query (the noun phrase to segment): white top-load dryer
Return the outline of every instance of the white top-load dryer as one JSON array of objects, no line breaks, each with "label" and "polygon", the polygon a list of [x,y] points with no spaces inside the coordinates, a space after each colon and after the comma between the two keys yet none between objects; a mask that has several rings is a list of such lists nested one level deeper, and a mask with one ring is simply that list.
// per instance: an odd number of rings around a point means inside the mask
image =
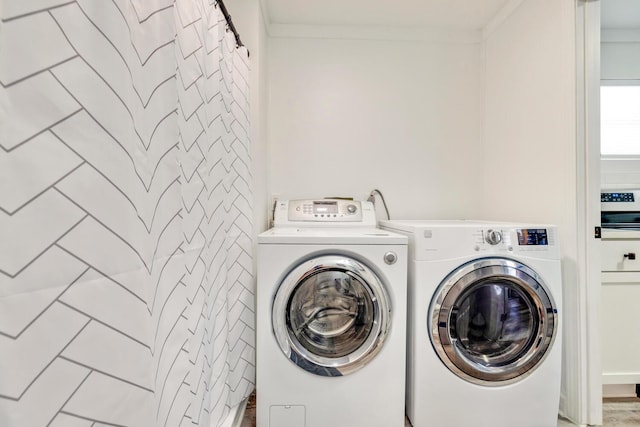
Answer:
[{"label": "white top-load dryer", "polygon": [[414,427],[557,427],[561,372],[561,338],[560,312],[562,293],[560,256],[556,227],[550,225],[516,224],[462,221],[380,221],[381,228],[408,235],[409,241],[407,414]]},{"label": "white top-load dryer", "polygon": [[407,236],[377,229],[374,209],[370,202],[333,199],[323,200],[278,201],[275,207],[274,227],[258,236],[256,395],[257,427],[318,427],[339,426],[404,427],[405,383]]}]

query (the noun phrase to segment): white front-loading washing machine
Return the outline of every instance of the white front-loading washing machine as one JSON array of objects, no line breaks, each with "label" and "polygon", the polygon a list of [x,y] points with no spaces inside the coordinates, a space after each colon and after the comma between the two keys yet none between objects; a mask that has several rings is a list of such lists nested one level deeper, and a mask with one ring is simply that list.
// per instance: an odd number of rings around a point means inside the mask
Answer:
[{"label": "white front-loading washing machine", "polygon": [[256,383],[257,427],[403,427],[405,415],[406,296],[407,280],[407,236],[376,228],[375,212],[370,202],[339,200],[280,201],[276,202],[274,227],[258,236]]},{"label": "white front-loading washing machine", "polygon": [[409,237],[407,414],[414,427],[556,427],[559,407],[561,372],[561,347],[560,312],[562,289],[560,257],[556,227],[546,225],[516,224],[460,221],[380,221],[381,228],[405,234]]}]

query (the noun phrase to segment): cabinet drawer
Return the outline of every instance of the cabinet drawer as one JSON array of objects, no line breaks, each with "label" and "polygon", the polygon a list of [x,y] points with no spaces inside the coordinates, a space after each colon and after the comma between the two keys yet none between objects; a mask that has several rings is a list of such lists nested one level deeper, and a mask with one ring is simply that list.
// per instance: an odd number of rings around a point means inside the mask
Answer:
[{"label": "cabinet drawer", "polygon": [[640,271],[640,240],[602,240],[602,272],[627,271]]}]

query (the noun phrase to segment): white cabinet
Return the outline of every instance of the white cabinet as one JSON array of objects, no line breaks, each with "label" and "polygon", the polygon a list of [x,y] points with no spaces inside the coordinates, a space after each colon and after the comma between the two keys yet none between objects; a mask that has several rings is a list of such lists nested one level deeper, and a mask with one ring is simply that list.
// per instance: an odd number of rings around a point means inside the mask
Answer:
[{"label": "white cabinet", "polygon": [[640,384],[640,238],[615,238],[610,239],[603,236],[602,247],[602,344],[603,384]]},{"label": "white cabinet", "polygon": [[640,272],[622,273],[603,273],[602,294],[602,346],[603,384],[640,384]]}]

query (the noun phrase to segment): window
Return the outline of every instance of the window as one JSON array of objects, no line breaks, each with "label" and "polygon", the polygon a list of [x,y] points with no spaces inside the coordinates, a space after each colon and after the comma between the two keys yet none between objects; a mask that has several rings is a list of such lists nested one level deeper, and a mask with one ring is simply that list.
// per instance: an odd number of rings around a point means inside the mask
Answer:
[{"label": "window", "polygon": [[640,156],[640,86],[601,86],[601,156]]}]

